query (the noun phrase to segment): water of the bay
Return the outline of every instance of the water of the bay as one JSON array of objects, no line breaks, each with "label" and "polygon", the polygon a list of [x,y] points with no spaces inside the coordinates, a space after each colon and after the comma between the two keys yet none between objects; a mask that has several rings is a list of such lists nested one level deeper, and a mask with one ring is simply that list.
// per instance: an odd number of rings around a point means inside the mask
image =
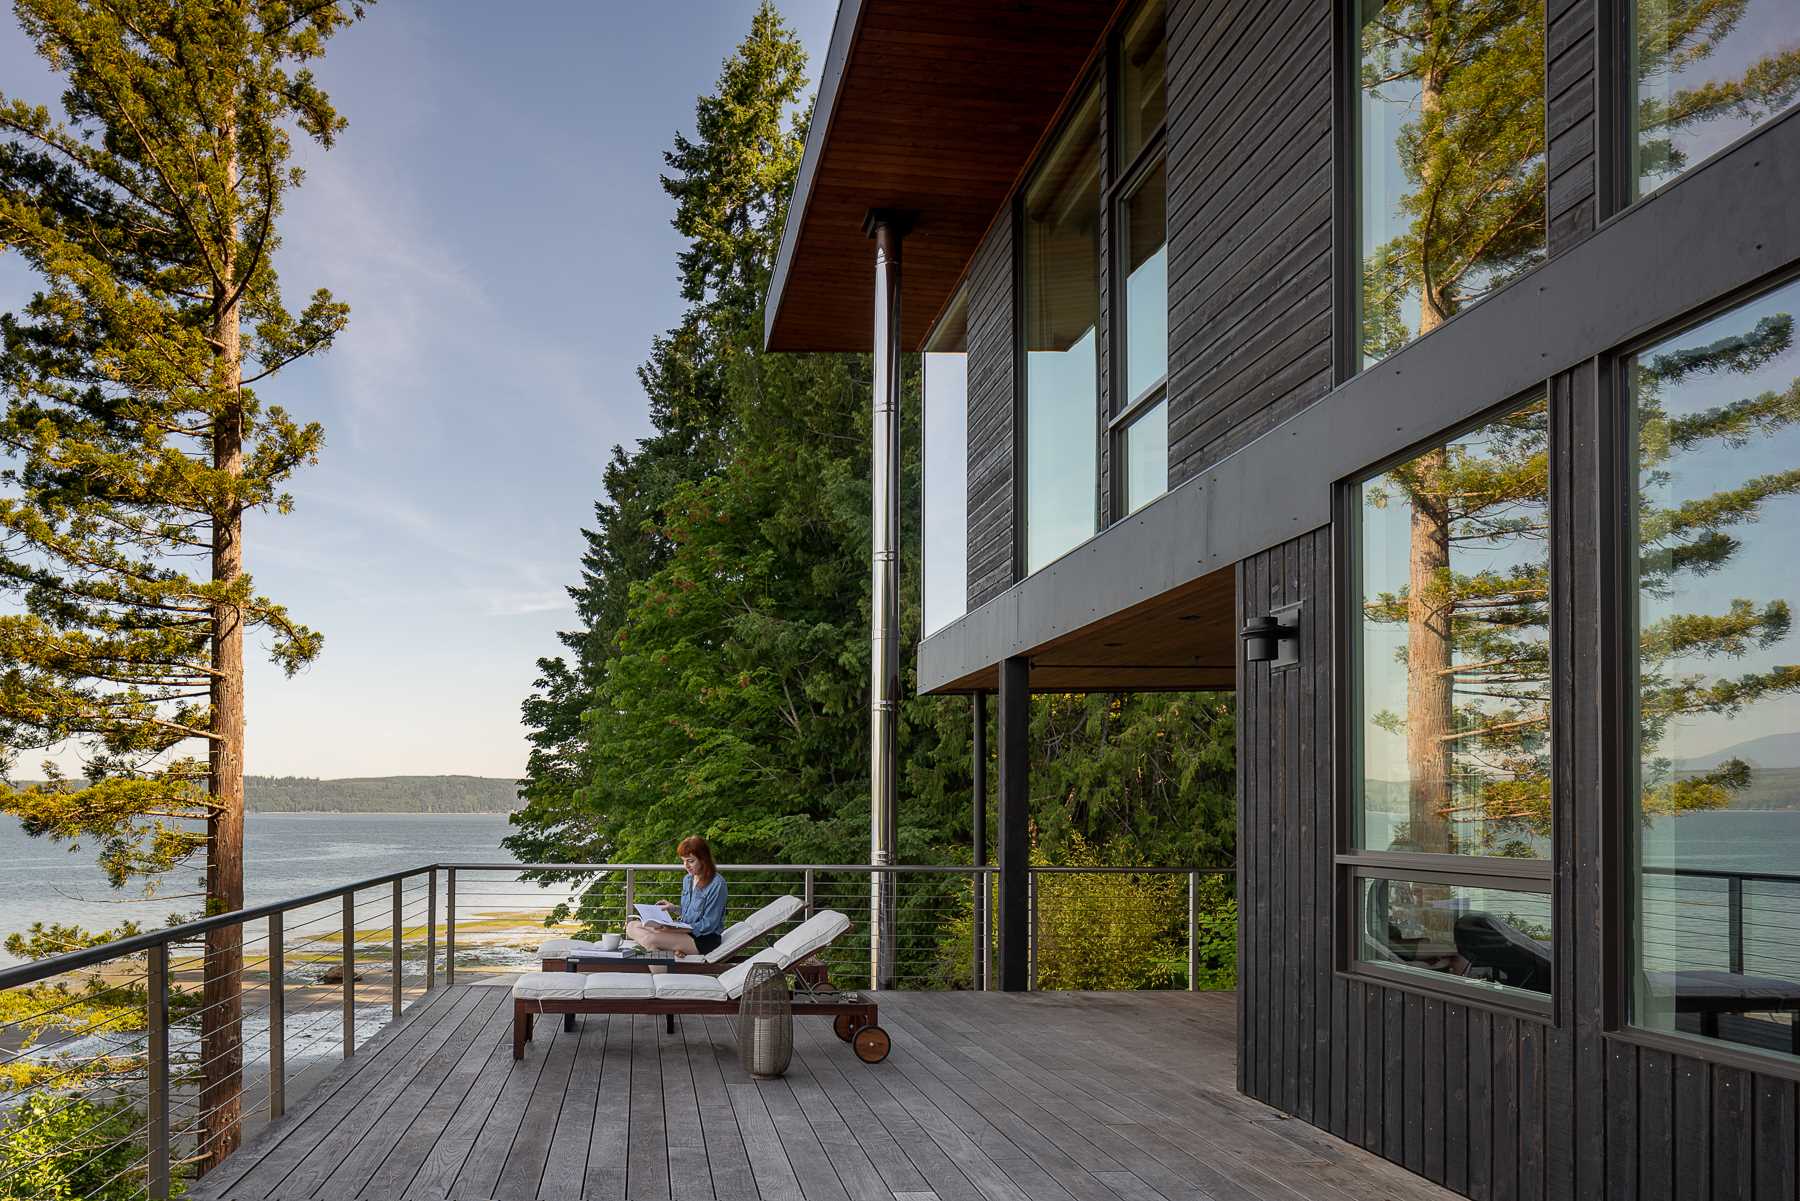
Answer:
[{"label": "water of the bay", "polygon": [[[510,830],[505,814],[432,814],[250,813],[246,820],[246,903],[251,906],[299,896],[416,865],[457,862],[511,863],[517,861],[499,842]],[[13,819],[0,817],[0,934],[25,930],[34,920],[108,929],[132,920],[148,928],[159,925],[172,913],[192,915],[200,908],[197,897],[176,895],[194,891],[198,871],[172,873],[162,882],[160,897],[144,900],[140,886],[114,891],[96,866],[93,847],[72,853],[66,846],[26,835]],[[507,908],[547,907],[556,897],[546,893],[540,901],[532,884],[506,885]],[[515,878],[506,873],[484,873],[480,884],[491,889]],[[0,951],[0,963],[15,961]]]}]

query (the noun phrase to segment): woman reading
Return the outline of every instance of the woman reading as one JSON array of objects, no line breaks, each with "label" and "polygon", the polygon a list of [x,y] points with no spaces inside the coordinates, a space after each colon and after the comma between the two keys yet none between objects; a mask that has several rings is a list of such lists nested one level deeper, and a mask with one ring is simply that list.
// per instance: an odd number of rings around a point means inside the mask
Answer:
[{"label": "woman reading", "polygon": [[710,846],[704,838],[696,835],[684,839],[677,848],[684,870],[679,907],[663,900],[657,904],[673,917],[687,923],[692,930],[679,929],[656,922],[645,922],[634,919],[627,923],[626,936],[645,949],[672,953],[679,956],[704,955],[717,948],[722,938],[728,890],[725,880],[717,869]]}]

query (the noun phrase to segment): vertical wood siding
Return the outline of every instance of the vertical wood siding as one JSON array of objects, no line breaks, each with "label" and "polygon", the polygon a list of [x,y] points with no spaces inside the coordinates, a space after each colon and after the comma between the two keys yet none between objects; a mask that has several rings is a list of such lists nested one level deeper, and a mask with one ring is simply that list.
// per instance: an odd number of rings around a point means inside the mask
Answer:
[{"label": "vertical wood siding", "polygon": [[1552,254],[1568,249],[1594,231],[1600,218],[1598,135],[1601,124],[1598,111],[1601,51],[1600,0],[1549,0],[1546,9],[1546,112],[1549,245]]},{"label": "vertical wood siding", "polygon": [[1335,975],[1331,942],[1333,867],[1333,546],[1326,527],[1240,563],[1237,611],[1245,619],[1300,601],[1303,665],[1287,672],[1241,662],[1239,670],[1240,1086],[1248,1095],[1363,1146],[1477,1201],[1693,1198],[1715,1201],[1796,1196],[1797,1097],[1794,1081],[1606,1038],[1610,961],[1600,919],[1601,901],[1622,865],[1608,860],[1622,832],[1605,820],[1610,797],[1620,796],[1616,751],[1600,717],[1617,706],[1616,687],[1602,678],[1604,572],[1594,549],[1609,510],[1600,500],[1618,481],[1606,449],[1614,436],[1598,363],[1552,381],[1554,574],[1559,578],[1553,632],[1557,748],[1555,1010],[1549,1021]]},{"label": "vertical wood siding", "polygon": [[1324,395],[1331,386],[1332,29],[1330,0],[1174,0],[1169,7],[1168,135],[1169,139],[1170,485],[1175,486]]},{"label": "vertical wood siding", "polygon": [[1008,588],[1014,581],[1015,426],[1013,253],[1011,221],[998,221],[976,254],[970,277],[971,290],[968,323],[968,418],[967,601],[970,611]]}]

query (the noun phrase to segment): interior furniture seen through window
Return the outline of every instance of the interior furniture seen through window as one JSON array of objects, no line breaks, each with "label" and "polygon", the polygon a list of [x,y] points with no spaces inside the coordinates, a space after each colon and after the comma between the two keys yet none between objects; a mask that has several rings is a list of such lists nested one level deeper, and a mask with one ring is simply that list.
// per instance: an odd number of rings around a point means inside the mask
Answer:
[{"label": "interior furniture seen through window", "polygon": [[1122,465],[1115,514],[1131,513],[1168,490],[1168,414],[1166,396],[1168,368],[1167,174],[1163,144],[1165,111],[1165,10],[1160,0],[1144,4],[1126,25],[1118,41],[1116,70],[1120,100],[1115,139],[1117,148],[1112,205],[1113,256],[1118,265],[1123,304],[1115,304],[1114,345],[1122,368],[1113,396],[1114,459]]},{"label": "interior furniture seen through window", "polygon": [[1099,398],[1097,331],[1099,312],[1100,181],[1099,176],[1100,92],[1090,87],[1026,187],[1023,200],[1022,277],[1023,282],[1025,563],[1029,574],[1093,535],[1096,529]]},{"label": "interior furniture seen through window", "polygon": [[927,636],[965,614],[967,603],[967,453],[967,289],[957,296],[934,329],[922,355],[923,403],[922,453],[924,478],[922,523],[923,631]]},{"label": "interior furniture seen through window", "polygon": [[1380,360],[1540,262],[1546,254],[1545,175],[1545,21],[1543,0],[1359,0],[1354,109],[1357,175],[1358,334],[1364,366]]},{"label": "interior furniture seen through window", "polygon": [[1629,113],[1631,124],[1631,200],[1655,190],[1758,125],[1794,105],[1800,96],[1800,10],[1792,0],[1741,0],[1720,4],[1691,4],[1662,0],[1642,0],[1631,6],[1632,23]]},{"label": "interior furniture seen through window", "polygon": [[1636,484],[1630,516],[1635,565],[1634,814],[1632,1021],[1640,1027],[1790,1056],[1800,1053],[1800,635],[1792,627],[1800,588],[1800,347],[1795,346],[1800,283],[1790,283],[1641,350],[1622,364],[1633,431]]},{"label": "interior furniture seen through window", "polygon": [[1526,996],[1550,992],[1552,927],[1548,890],[1551,819],[1549,614],[1548,431],[1546,398],[1539,393],[1471,430],[1371,476],[1352,488],[1352,806],[1348,860],[1356,916],[1351,948],[1360,964]]}]

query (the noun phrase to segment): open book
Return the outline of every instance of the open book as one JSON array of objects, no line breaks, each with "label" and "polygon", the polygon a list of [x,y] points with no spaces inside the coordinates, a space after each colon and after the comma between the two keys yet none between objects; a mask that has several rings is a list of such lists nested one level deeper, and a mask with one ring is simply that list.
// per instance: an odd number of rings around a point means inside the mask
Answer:
[{"label": "open book", "polygon": [[635,907],[639,920],[647,924],[655,924],[676,929],[691,930],[691,925],[676,918],[668,911],[655,905],[637,904]]}]

